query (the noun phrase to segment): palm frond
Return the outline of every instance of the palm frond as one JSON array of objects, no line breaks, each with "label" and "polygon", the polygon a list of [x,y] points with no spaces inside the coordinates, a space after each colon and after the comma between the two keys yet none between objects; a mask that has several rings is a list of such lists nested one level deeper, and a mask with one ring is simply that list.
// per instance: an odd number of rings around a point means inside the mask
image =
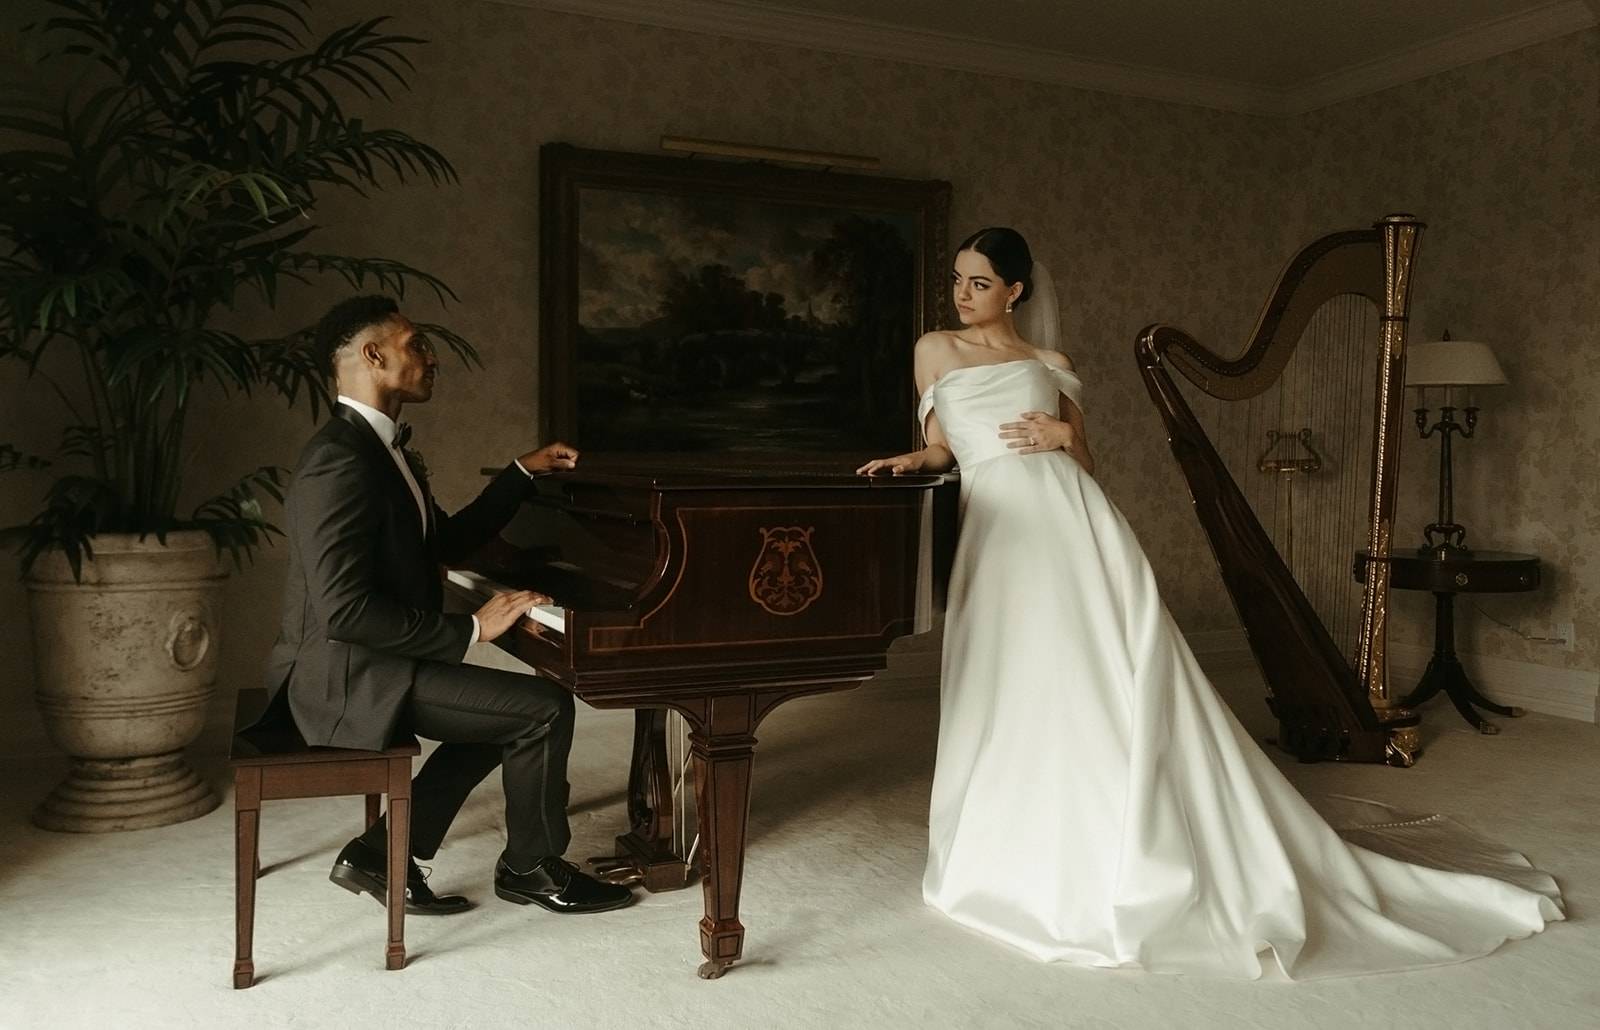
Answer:
[{"label": "palm frond", "polygon": [[114,386],[131,382],[143,384],[144,392],[138,399],[141,404],[153,406],[165,399],[180,405],[187,403],[189,389],[195,381],[209,379],[225,393],[236,390],[247,393],[260,376],[257,353],[235,334],[214,329],[192,329],[183,331],[163,332],[142,331],[125,335],[114,352],[107,355],[107,382]]},{"label": "palm frond", "polygon": [[231,488],[204,502],[196,508],[189,522],[192,527],[206,531],[220,552],[225,549],[229,552],[236,568],[242,568],[245,560],[261,542],[269,542],[272,535],[282,536],[281,530],[266,519],[259,495],[264,494],[282,503],[288,471],[280,466],[262,466],[245,476]]},{"label": "palm frond", "polygon": [[[248,340],[219,327],[218,316],[239,304],[241,290],[275,306],[283,283],[333,278],[357,290],[379,290],[402,297],[421,289],[443,303],[456,297],[444,280],[399,259],[326,253],[306,248],[318,202],[330,193],[349,189],[365,196],[395,182],[455,183],[458,173],[440,150],[398,129],[369,124],[355,105],[384,100],[407,88],[414,68],[408,54],[422,40],[394,31],[386,18],[367,18],[314,37],[307,19],[310,0],[41,0],[46,12],[19,37],[28,68],[0,68],[0,359],[11,358],[57,393],[69,413],[59,455],[95,472],[59,478],[34,521],[5,531],[4,540],[21,545],[26,563],[52,547],[64,550],[77,568],[95,531],[165,532],[188,524],[177,513],[185,422],[197,389],[240,394],[265,387],[320,416],[332,399],[306,329],[276,339]],[[261,515],[258,498],[276,496],[277,480],[260,470],[194,511],[193,522],[238,559],[274,531]],[[470,367],[481,363],[471,344],[442,326],[420,327]],[[42,460],[0,444],[0,469],[38,468]],[[59,366],[75,367],[83,378],[77,389],[66,389],[52,377]],[[36,74],[35,59],[53,62],[48,75]]]},{"label": "palm frond", "polygon": [[46,459],[22,451],[10,443],[0,443],[0,472],[23,470],[38,470],[48,467],[51,463]]},{"label": "palm frond", "polygon": [[66,456],[84,458],[92,458],[103,455],[111,448],[106,434],[99,426],[77,424],[66,426],[63,431],[60,452]]},{"label": "palm frond", "polygon": [[84,557],[92,557],[91,537],[98,532],[116,527],[120,500],[112,484],[96,477],[69,475],[57,480],[47,494],[44,509],[26,524],[0,529],[0,547],[16,547],[20,550],[22,570],[25,574],[41,554],[51,550],[63,550],[76,579],[81,577],[81,564]]},{"label": "palm frond", "polygon": [[285,337],[277,339],[256,341],[264,379],[293,406],[303,392],[306,397],[312,421],[319,420],[324,410],[331,410],[335,399],[330,391],[327,376],[314,349],[312,328],[307,327]]},{"label": "palm frond", "polygon": [[477,351],[467,340],[445,326],[434,323],[415,323],[416,330],[433,342],[443,342],[452,353],[469,369],[475,366],[479,368],[483,368],[483,363]]},{"label": "palm frond", "polygon": [[358,258],[340,255],[299,252],[286,252],[279,256],[285,267],[293,270],[340,275],[354,290],[377,289],[403,298],[410,283],[416,282],[430,288],[440,303],[458,299],[453,290],[442,280],[431,274],[402,262],[385,258]]}]

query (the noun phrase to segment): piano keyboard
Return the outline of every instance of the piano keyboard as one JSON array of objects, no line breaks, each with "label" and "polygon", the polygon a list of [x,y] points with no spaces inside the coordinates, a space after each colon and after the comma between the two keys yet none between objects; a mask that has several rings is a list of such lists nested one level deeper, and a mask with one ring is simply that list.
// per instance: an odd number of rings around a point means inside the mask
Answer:
[{"label": "piano keyboard", "polygon": [[[452,569],[447,572],[447,579],[455,585],[473,593],[481,601],[485,601],[495,593],[512,592],[513,588],[506,586],[472,571],[463,569]],[[566,609],[557,605],[532,605],[525,616],[557,633],[564,633],[566,625]]]}]

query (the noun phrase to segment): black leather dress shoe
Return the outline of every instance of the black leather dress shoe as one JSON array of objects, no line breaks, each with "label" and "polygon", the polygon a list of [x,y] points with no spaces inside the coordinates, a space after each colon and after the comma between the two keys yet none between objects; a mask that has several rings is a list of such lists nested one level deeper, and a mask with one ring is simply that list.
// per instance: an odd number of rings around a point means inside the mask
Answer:
[{"label": "black leather dress shoe", "polygon": [[502,856],[495,869],[495,892],[498,897],[519,904],[536,904],[550,911],[565,914],[600,912],[624,907],[634,900],[633,892],[625,886],[606,883],[589,876],[559,857],[553,856],[540,860],[530,872],[522,873],[513,871]]},{"label": "black leather dress shoe", "polygon": [[[385,853],[373,848],[358,838],[349,842],[341,851],[329,875],[332,882],[353,893],[369,893],[381,904],[387,904],[387,861]],[[418,915],[448,915],[468,910],[473,906],[466,897],[457,895],[437,896],[428,886],[423,874],[414,861],[409,860],[406,890],[406,913]]]}]

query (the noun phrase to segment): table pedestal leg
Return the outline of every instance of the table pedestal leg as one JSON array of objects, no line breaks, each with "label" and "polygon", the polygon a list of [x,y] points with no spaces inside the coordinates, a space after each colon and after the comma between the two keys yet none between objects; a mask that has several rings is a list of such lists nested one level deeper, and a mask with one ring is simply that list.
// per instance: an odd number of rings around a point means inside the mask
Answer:
[{"label": "table pedestal leg", "polygon": [[1436,612],[1434,652],[1419,684],[1402,702],[1402,706],[1411,707],[1430,699],[1441,690],[1445,692],[1458,712],[1481,733],[1490,735],[1499,733],[1498,726],[1482,718],[1475,709],[1480,708],[1508,717],[1520,717],[1526,712],[1519,707],[1499,705],[1482,696],[1471,682],[1454,649],[1453,593],[1435,592]]}]

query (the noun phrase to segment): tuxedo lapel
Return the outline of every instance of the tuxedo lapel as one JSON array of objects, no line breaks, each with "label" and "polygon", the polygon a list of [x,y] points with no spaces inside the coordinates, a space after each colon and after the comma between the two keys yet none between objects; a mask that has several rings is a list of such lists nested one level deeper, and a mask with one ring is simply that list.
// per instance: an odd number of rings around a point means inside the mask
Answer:
[{"label": "tuxedo lapel", "polygon": [[[420,536],[425,535],[427,527],[422,524],[414,495],[391,455],[393,449],[385,444],[373,427],[361,413],[344,404],[335,404],[333,414],[353,427],[366,448],[371,461],[378,465],[390,486],[391,502],[400,506],[413,518],[419,520],[416,524]],[[419,480],[418,484],[423,493],[425,504],[428,503],[427,486]]]}]

